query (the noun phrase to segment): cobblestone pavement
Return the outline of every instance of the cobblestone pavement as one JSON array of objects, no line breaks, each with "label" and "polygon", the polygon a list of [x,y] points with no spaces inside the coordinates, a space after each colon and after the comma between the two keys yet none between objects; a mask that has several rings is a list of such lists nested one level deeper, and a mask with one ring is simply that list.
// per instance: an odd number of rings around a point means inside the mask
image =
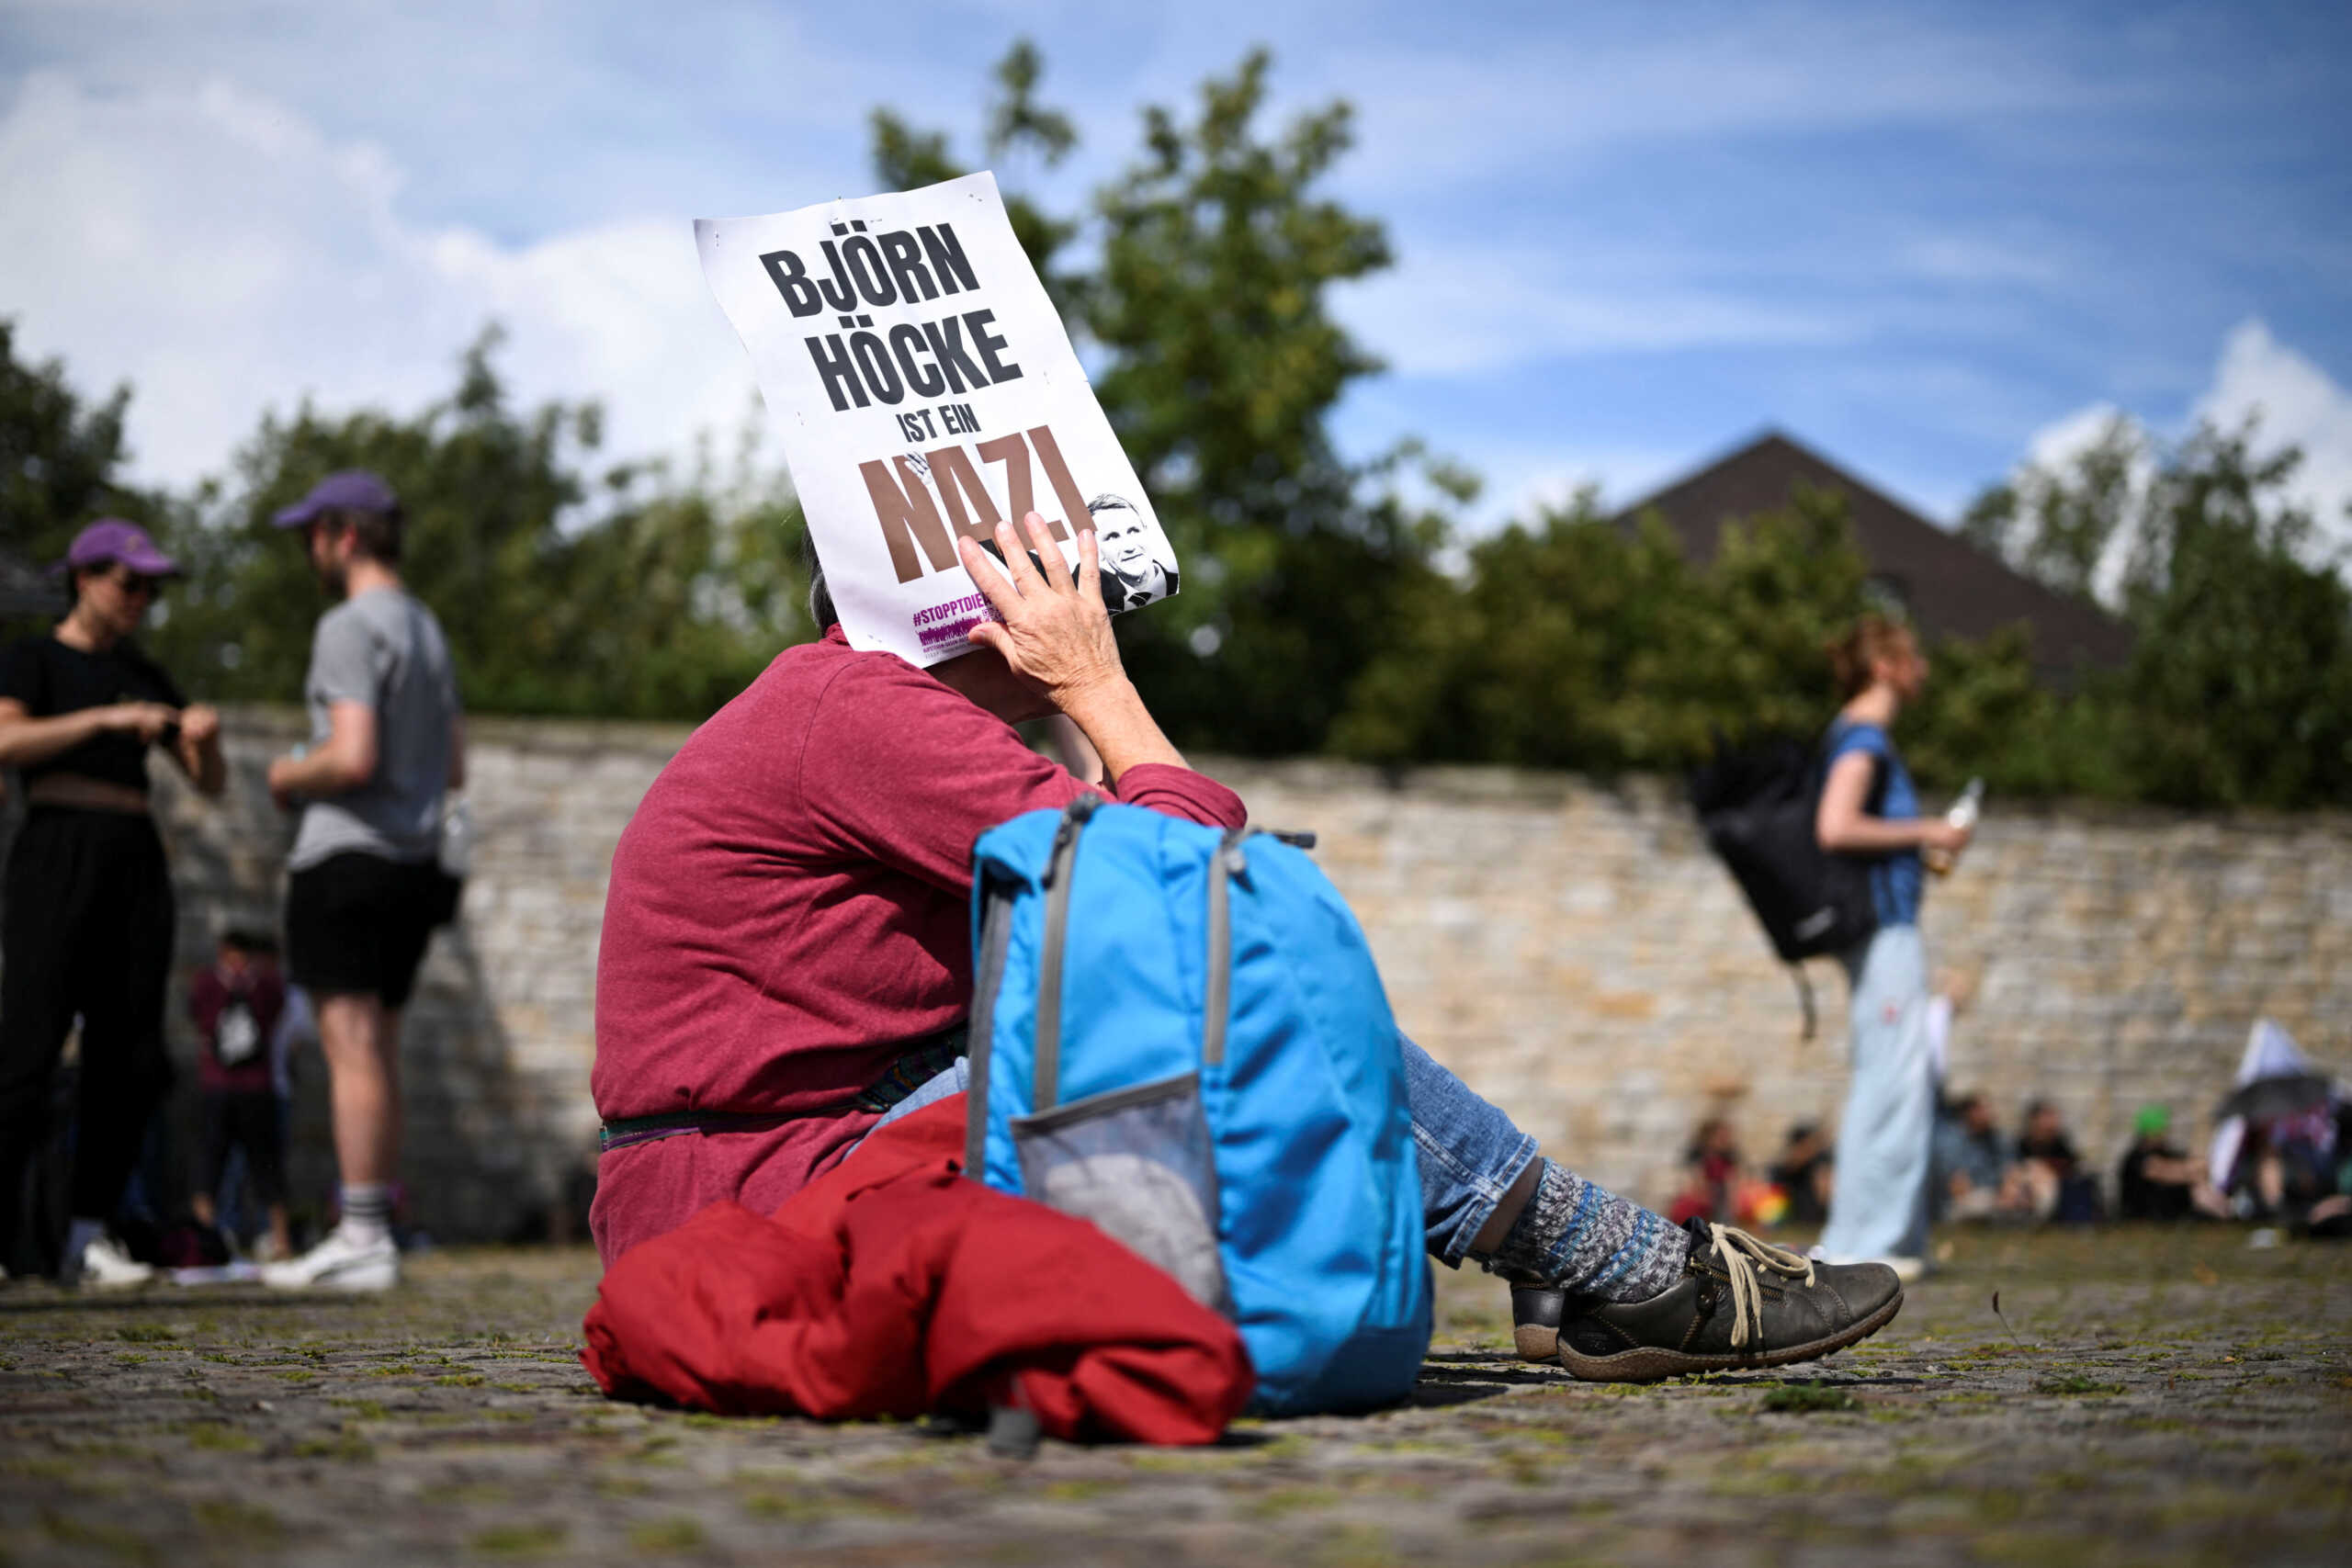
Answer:
[{"label": "cobblestone pavement", "polygon": [[1278,1563],[1287,1568],[1452,1562],[2344,1563],[2352,1551],[2352,1247],[2251,1247],[2240,1230],[2083,1234],[1962,1233],[1890,1329],[1810,1377],[1762,1372],[1641,1389],[1583,1385],[1510,1359],[1502,1292],[1477,1275],[1442,1281],[1442,1330],[1413,1406],[1369,1417],[1247,1425],[1212,1450],[1047,1448],[1025,1465],[904,1426],[730,1420],[604,1403],[576,1362],[577,1325],[596,1278],[594,1258],[575,1251],[460,1251],[415,1259],[404,1289],[382,1299],[283,1299],[237,1288],[73,1296],[22,1283],[0,1292],[0,1562],[761,1562],[807,1557],[836,1563]]}]

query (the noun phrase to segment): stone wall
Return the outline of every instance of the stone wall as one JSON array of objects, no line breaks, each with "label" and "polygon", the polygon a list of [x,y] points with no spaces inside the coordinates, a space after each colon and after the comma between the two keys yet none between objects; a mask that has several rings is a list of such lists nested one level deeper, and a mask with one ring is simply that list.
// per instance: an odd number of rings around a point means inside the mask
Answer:
[{"label": "stone wall", "polygon": [[[1844,1087],[1841,978],[1832,964],[1814,964],[1824,1032],[1801,1043],[1793,987],[1668,785],[1478,769],[1430,769],[1398,777],[1323,761],[1209,762],[1268,825],[1317,829],[1318,858],[1363,919],[1407,1030],[1596,1179],[1662,1201],[1695,1121],[1723,1108],[1752,1156],[1767,1156],[1792,1121],[1836,1118]],[[1976,973],[1981,988],[1953,1039],[1954,1084],[1986,1089],[2009,1122],[2028,1096],[2052,1097],[2102,1167],[2116,1156],[2143,1101],[2167,1100],[2199,1132],[2257,1014],[2275,1016],[2323,1063],[2352,1066],[2352,815],[2228,818],[2085,807],[2013,807],[1996,799],[1968,863],[1931,891],[1927,930],[1938,964]],[[476,720],[470,763],[480,846],[460,925],[436,937],[407,1031],[408,1180],[413,1221],[442,1236],[503,1236],[531,1226],[593,1163],[593,984],[604,883],[615,841],[639,798],[686,732],[681,728]],[[296,734],[291,715],[243,710],[229,719],[233,784],[224,803],[203,803],[167,779],[160,795],[181,895],[182,957],[198,963],[224,924],[274,919],[289,826],[267,803],[261,770]],[[321,1065],[311,1057],[300,1089],[296,1178],[313,1195],[331,1179]],[[175,1051],[194,1049],[175,1018]]]}]

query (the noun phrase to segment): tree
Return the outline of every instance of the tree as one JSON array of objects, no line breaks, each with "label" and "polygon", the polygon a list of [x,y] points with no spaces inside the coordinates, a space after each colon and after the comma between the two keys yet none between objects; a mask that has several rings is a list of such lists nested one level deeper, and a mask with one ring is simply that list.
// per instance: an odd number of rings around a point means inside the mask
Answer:
[{"label": "tree", "polygon": [[126,383],[100,402],[89,402],[68,384],[62,364],[55,358],[36,366],[19,362],[15,352],[13,321],[0,317],[0,545],[23,567],[41,567],[62,558],[76,531],[100,514],[124,515],[168,536],[168,512],[164,498],[121,482],[119,472],[128,458],[123,423],[132,392]]},{"label": "tree", "polygon": [[[1341,459],[1328,434],[1328,414],[1350,383],[1379,367],[1328,313],[1327,288],[1387,265],[1391,256],[1380,225],[1312,192],[1351,141],[1351,111],[1341,102],[1303,114],[1271,139],[1259,130],[1271,57],[1257,50],[1229,76],[1206,82],[1192,120],[1156,107],[1145,110],[1144,156],[1096,195],[1101,261],[1087,274],[1048,270],[1077,225],[1016,207],[1015,226],[1054,286],[1079,339],[1102,356],[1094,388],[1185,568],[1182,593],[1118,624],[1130,670],[1179,743],[1215,750],[1287,752],[1319,750],[1352,682],[1381,646],[1405,594],[1426,576],[1443,513],[1406,504],[1389,481],[1419,454],[1408,446],[1361,466]],[[1057,158],[1070,145],[1066,120],[1035,106],[1036,58],[1023,43],[997,69],[1001,95],[990,112],[992,153],[1025,137]],[[887,111],[876,116],[877,173],[900,187],[956,174],[944,136],[913,131]],[[1441,495],[1464,495],[1462,475],[1425,464]]]},{"label": "tree", "polygon": [[1811,732],[1825,723],[1829,695],[1826,645],[1861,609],[1864,571],[1838,496],[1800,493],[1789,507],[1724,530],[1715,558],[1703,570],[1689,566],[1663,523],[1650,515],[1628,530],[1604,515],[1589,490],[1532,526],[1514,525],[1471,547],[1464,581],[1425,591],[1400,634],[1357,683],[1334,738],[1339,749],[1381,761],[1432,757],[1607,771],[1683,768],[1705,756],[1715,737],[1767,729]]},{"label": "tree", "polygon": [[192,572],[153,642],[177,669],[221,697],[288,700],[299,693],[315,617],[326,606],[298,542],[269,522],[326,473],[349,467],[374,469],[394,487],[407,517],[402,577],[444,624],[469,707],[479,711],[700,718],[734,695],[783,645],[808,630],[797,604],[799,512],[781,492],[755,485],[748,450],[731,491],[719,486],[707,458],[684,487],[660,467],[619,466],[592,484],[576,467],[597,449],[601,424],[594,406],[549,403],[524,416],[511,410],[493,362],[500,337],[492,330],[465,353],[454,395],[407,420],[372,411],[330,419],[305,405],[290,421],[270,416],[236,460],[236,478],[205,505],[202,525],[181,530]]},{"label": "tree", "polygon": [[2095,598],[2099,566],[2119,537],[2131,548],[2139,529],[2139,511],[2151,457],[2148,440],[2133,423],[2120,413],[2109,422],[2096,440],[2056,470],[2031,465],[2009,480],[1988,488],[1972,504],[1959,526],[1962,536],[2058,592],[2086,599]]},{"label": "tree", "polygon": [[2092,446],[2058,468],[2030,467],[1972,506],[1965,531],[2023,570],[2059,590],[2088,595],[2096,565],[2112,554],[2125,559],[2120,604],[2135,633],[2133,657],[2120,681],[2093,682],[2076,700],[2009,698],[2005,739],[1978,725],[1980,742],[2030,786],[2149,798],[2182,805],[2303,806],[2352,799],[2352,603],[2335,562],[2315,558],[2313,520],[2288,499],[2287,487],[2301,458],[2293,448],[2259,459],[2252,423],[2230,433],[2204,424],[2178,443],[2157,442],[2118,419]]},{"label": "tree", "polygon": [[2252,426],[2227,434],[2207,425],[2168,455],[2151,489],[2128,592],[2138,639],[2126,681],[2134,713],[2131,753],[2143,794],[2175,803],[2290,807],[2352,801],[2352,592],[2334,567],[2310,564],[2312,518],[2283,497],[2301,455],[2291,448],[2265,461],[2252,456]]},{"label": "tree", "polygon": [[[1066,115],[1037,104],[1035,93],[1044,73],[1043,58],[1031,41],[1018,39],[991,72],[999,91],[989,105],[984,145],[989,163],[1000,163],[1010,157],[1034,156],[1047,169],[1058,164],[1077,144],[1077,134]],[[872,157],[877,177],[887,190],[910,190],[956,178],[970,172],[952,158],[944,132],[915,130],[893,110],[878,107],[871,113]],[[1010,189],[1003,194],[1010,224],[1057,307],[1067,309],[1078,279],[1056,271],[1054,262],[1064,245],[1079,231],[1076,220],[1050,216],[1023,193]]]}]

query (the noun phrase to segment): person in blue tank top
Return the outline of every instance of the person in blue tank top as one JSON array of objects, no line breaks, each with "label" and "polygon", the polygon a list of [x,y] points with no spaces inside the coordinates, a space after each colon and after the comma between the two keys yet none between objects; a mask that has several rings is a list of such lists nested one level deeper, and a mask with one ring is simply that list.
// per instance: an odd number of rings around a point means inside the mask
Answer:
[{"label": "person in blue tank top", "polygon": [[1850,980],[1849,1061],[1853,1074],[1840,1130],[1828,1219],[1815,1255],[1829,1261],[1883,1261],[1906,1280],[1925,1272],[1935,1076],[1928,1025],[1928,970],[1917,923],[1924,886],[1922,850],[1955,856],[1968,843],[1972,830],[1920,815],[1917,790],[1889,735],[1897,716],[1925,687],[1929,667],[1908,626],[1874,615],[1865,616],[1829,650],[1843,705],[1824,742],[1828,766],[1816,818],[1817,840],[1826,852],[1872,856],[1869,875],[1879,928],[1869,941],[1840,956]]}]

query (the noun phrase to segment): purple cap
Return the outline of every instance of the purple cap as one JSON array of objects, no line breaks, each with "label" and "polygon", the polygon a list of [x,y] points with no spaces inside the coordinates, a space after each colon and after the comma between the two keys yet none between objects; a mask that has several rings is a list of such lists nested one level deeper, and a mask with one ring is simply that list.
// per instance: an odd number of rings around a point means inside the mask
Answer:
[{"label": "purple cap", "polygon": [[327,509],[346,509],[390,513],[398,504],[393,491],[380,478],[367,470],[345,470],[331,474],[317,483],[300,502],[274,514],[274,525],[283,529],[307,526]]},{"label": "purple cap", "polygon": [[88,525],[74,537],[64,560],[52,570],[60,574],[69,570],[118,562],[142,575],[156,578],[179,575],[183,570],[177,562],[161,552],[145,530],[131,522],[118,518],[104,518]]}]

